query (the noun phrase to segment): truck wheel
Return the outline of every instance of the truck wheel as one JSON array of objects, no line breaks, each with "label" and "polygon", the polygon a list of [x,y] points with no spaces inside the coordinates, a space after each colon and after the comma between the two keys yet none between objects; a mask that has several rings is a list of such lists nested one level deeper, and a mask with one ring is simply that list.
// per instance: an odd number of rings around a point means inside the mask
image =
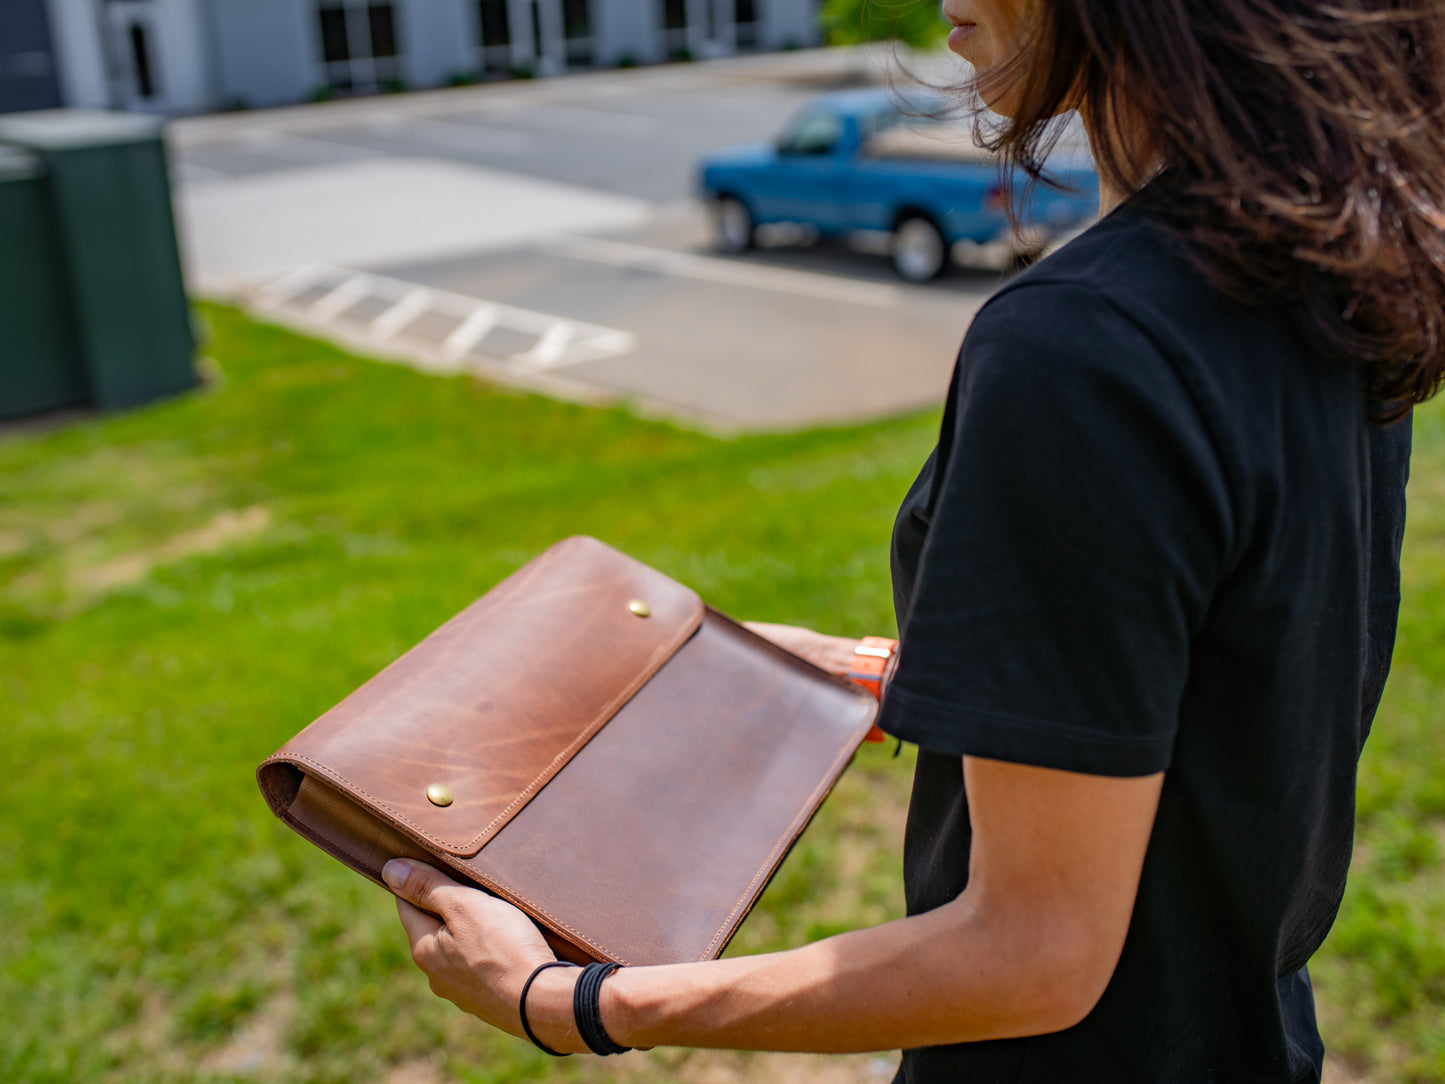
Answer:
[{"label": "truck wheel", "polygon": [[755,238],[755,228],[751,214],[746,206],[737,198],[730,196],[721,196],[712,204],[714,242],[715,248],[723,253],[734,254],[745,252],[753,246]]},{"label": "truck wheel", "polygon": [[894,229],[891,248],[892,264],[898,275],[906,281],[917,283],[929,282],[938,277],[947,265],[948,247],[940,230],[929,218],[914,214],[902,218]]}]

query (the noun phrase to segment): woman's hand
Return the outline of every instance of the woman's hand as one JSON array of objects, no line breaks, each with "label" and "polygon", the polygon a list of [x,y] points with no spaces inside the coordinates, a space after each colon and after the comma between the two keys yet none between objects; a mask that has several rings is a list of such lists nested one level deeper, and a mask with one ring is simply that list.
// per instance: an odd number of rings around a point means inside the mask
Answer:
[{"label": "woman's hand", "polygon": [[855,662],[854,650],[860,641],[853,638],[826,635],[803,627],[759,622],[745,622],[745,627],[756,634],[801,657],[828,672],[842,676],[848,675]]},{"label": "woman's hand", "polygon": [[[409,940],[413,960],[429,978],[432,991],[468,1013],[515,1036],[523,1037],[518,1005],[524,982],[537,966],[556,958],[531,920],[516,907],[476,889],[459,884],[432,867],[409,859],[394,859],[383,868],[383,878],[396,895],[398,913]],[[565,974],[567,969],[551,969],[544,976]]]}]

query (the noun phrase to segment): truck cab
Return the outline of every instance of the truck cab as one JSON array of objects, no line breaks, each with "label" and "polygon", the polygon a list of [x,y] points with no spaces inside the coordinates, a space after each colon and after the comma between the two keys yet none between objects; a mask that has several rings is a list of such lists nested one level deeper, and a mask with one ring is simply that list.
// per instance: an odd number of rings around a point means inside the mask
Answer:
[{"label": "truck cab", "polygon": [[807,225],[826,237],[863,232],[886,234],[895,270],[909,281],[928,281],[946,269],[950,249],[961,240],[985,244],[1004,241],[1012,252],[1034,248],[1093,219],[1097,209],[1097,174],[1080,140],[1064,141],[1067,151],[1050,158],[1050,173],[1065,187],[1019,186],[1028,196],[1021,217],[1027,232],[1016,231],[1009,222],[996,156],[975,144],[970,124],[940,119],[944,103],[935,96],[871,89],[820,95],[794,116],[772,144],[740,148],[709,156],[700,166],[701,189],[712,210],[715,246],[725,252],[741,252],[753,244],[757,226],[787,221]]}]

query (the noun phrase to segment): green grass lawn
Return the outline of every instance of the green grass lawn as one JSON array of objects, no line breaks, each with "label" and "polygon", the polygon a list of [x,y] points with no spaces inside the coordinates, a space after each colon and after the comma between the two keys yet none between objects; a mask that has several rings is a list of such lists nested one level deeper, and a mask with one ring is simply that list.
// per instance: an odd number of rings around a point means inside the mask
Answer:
[{"label": "green grass lawn", "polygon": [[[0,810],[0,1081],[382,1080],[398,1068],[460,1081],[674,1079],[702,1056],[670,1051],[604,1063],[552,1059],[477,1024],[431,996],[409,961],[389,897],[289,833],[267,813],[251,778],[255,764],[311,719],[521,563],[564,534],[591,533],[689,583],[727,612],[860,635],[892,629],[887,547],[893,511],[935,437],[936,414],[847,429],[721,440],[610,411],[566,405],[354,358],[334,348],[207,306],[219,379],[197,393],[125,415],[0,440],[0,728],[6,756]],[[1315,969],[1327,1042],[1376,1082],[1445,1080],[1445,729],[1438,725],[1445,696],[1445,418],[1432,408],[1421,417],[1407,554],[1407,596],[1394,679],[1363,766],[1360,848],[1344,912]],[[910,777],[909,758],[866,747],[734,943],[737,952],[790,945],[899,914],[899,844]]]}]

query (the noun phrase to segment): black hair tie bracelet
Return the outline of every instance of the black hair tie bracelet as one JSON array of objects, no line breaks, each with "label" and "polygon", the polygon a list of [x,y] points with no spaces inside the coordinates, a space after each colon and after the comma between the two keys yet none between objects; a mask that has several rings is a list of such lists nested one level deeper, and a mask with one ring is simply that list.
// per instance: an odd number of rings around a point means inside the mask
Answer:
[{"label": "black hair tie bracelet", "polygon": [[590,963],[584,969],[575,986],[573,1003],[576,1026],[581,1037],[591,1051],[601,1056],[606,1056],[628,1052],[633,1048],[619,1045],[608,1036],[602,1024],[600,1006],[600,990],[603,981],[622,965],[614,963]]},{"label": "black hair tie bracelet", "polygon": [[533,970],[524,984],[519,1001],[519,1013],[522,1027],[527,1038],[540,1050],[553,1057],[564,1057],[569,1055],[555,1051],[543,1044],[533,1032],[527,1017],[526,1008],[526,998],[532,984],[541,972],[554,967],[573,967],[577,966],[567,961],[555,960],[540,965]]}]

